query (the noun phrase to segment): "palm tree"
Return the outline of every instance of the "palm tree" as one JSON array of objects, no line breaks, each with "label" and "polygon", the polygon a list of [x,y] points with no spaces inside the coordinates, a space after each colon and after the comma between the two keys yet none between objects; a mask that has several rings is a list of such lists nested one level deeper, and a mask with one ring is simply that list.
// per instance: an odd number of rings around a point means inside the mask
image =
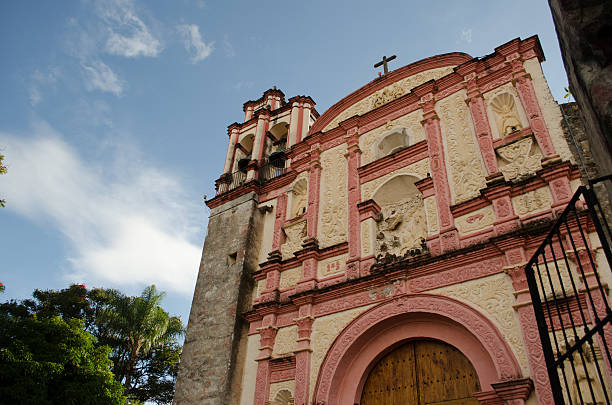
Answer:
[{"label": "palm tree", "polygon": [[145,288],[140,297],[128,297],[115,290],[109,292],[111,296],[110,305],[100,312],[99,335],[111,343],[111,347],[118,348],[114,354],[114,372],[116,377],[123,385],[128,393],[132,387],[132,379],[140,356],[146,355],[156,348],[175,341],[180,336],[184,334],[184,329],[182,323],[178,317],[172,317],[159,305],[166,294],[159,291],[152,285]]}]

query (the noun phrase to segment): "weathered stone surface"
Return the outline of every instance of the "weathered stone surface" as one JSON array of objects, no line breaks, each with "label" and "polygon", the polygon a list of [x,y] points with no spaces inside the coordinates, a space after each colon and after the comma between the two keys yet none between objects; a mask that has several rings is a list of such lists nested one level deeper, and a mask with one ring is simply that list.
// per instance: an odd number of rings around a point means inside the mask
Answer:
[{"label": "weathered stone surface", "polygon": [[261,215],[257,209],[257,197],[253,192],[211,210],[205,243],[189,319],[173,404],[179,405],[195,404],[224,405],[236,400],[229,397],[233,380],[241,381],[241,368],[236,369],[236,358],[238,353],[246,343],[245,323],[240,316],[250,306],[253,283],[250,275],[256,268],[256,254],[260,241],[260,236],[257,232]]},{"label": "weathered stone surface", "polygon": [[612,0],[549,0],[571,89],[573,95],[579,105],[585,124],[586,133],[589,139],[593,156],[601,174],[612,174],[612,67],[610,63],[612,59]]}]

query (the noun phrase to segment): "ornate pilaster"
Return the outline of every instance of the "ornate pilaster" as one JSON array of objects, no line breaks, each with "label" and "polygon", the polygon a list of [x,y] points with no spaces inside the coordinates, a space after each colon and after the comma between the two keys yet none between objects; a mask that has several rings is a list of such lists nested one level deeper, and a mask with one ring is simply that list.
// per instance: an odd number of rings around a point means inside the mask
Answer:
[{"label": "ornate pilaster", "polygon": [[511,198],[511,187],[500,181],[498,184],[489,186],[484,192],[485,198],[492,203],[493,208],[496,218],[494,223],[494,227],[496,235],[501,235],[509,232],[515,229],[519,226],[519,218],[514,211]]},{"label": "ornate pilaster", "polygon": [[565,164],[561,164],[553,169],[542,171],[541,177],[548,182],[553,199],[552,209],[557,212],[564,210],[573,195],[571,188],[569,177],[571,169],[568,162]]},{"label": "ornate pilaster", "polygon": [[347,262],[347,278],[352,279],[360,276],[359,262],[361,254],[361,231],[358,205],[361,199],[361,194],[358,170],[360,163],[361,151],[359,147],[359,142],[358,121],[354,119],[350,119],[340,124],[346,132],[345,138],[347,145],[347,152],[345,156],[347,158],[348,208],[348,250],[349,256]]},{"label": "ornate pilaster", "polygon": [[318,217],[319,211],[320,184],[321,178],[321,151],[318,144],[311,145],[310,154],[309,185],[308,186],[308,206],[306,214],[307,218],[307,238],[311,240],[316,240],[317,238]]},{"label": "ornate pilaster", "polygon": [[256,383],[255,390],[254,405],[265,405],[265,402],[268,400],[270,387],[270,361],[273,351],[274,343],[278,328],[275,326],[276,322],[276,315],[271,313],[264,316],[261,327],[257,329],[260,335],[260,352],[258,358],[255,360],[258,362]]},{"label": "ornate pilaster", "polygon": [[312,297],[302,297],[294,302],[299,306],[299,317],[294,320],[298,327],[297,349],[295,350],[296,362],[295,388],[294,401],[294,405],[308,405],[308,401],[310,377],[311,359],[312,350],[310,344],[310,340],[314,318],[312,315]]},{"label": "ornate pilaster", "polygon": [[376,220],[381,212],[380,206],[373,200],[368,200],[358,204],[357,206],[359,213],[361,236],[361,258],[360,273],[363,275],[367,275],[371,266],[376,261],[375,257],[376,253],[374,244],[376,231]]},{"label": "ornate pilaster", "polygon": [[527,258],[526,253],[521,241],[510,241],[500,243],[499,247],[504,250],[506,261],[508,264],[504,269],[505,273],[511,277],[513,286],[515,291],[516,302],[514,307],[518,314],[523,336],[527,351],[529,364],[531,369],[531,374],[535,387],[536,396],[540,404],[553,404],[554,402],[547,370],[534,311],[532,305],[525,273],[525,266],[527,262]]},{"label": "ornate pilaster", "polygon": [[556,153],[539,105],[531,77],[525,70],[523,64],[523,60],[518,52],[514,52],[506,55],[506,62],[512,66],[512,74],[513,78],[512,82],[516,89],[529,121],[532,130],[545,158],[550,158],[554,157]]},{"label": "ornate pilaster", "polygon": [[492,132],[490,127],[484,100],[477,83],[477,75],[476,73],[477,63],[473,63],[461,67],[458,72],[464,76],[464,84],[467,91],[467,98],[466,102],[469,108],[480,150],[487,173],[487,177],[491,177],[499,175],[499,170],[496,155],[493,146]]},{"label": "ornate pilaster", "polygon": [[457,231],[454,225],[454,220],[450,208],[450,190],[444,156],[442,135],[439,118],[434,109],[434,99],[433,93],[428,93],[421,96],[421,104],[424,120],[421,122],[424,127],[427,139],[431,173],[433,180],[438,210],[440,230],[440,247],[442,252],[453,250],[459,247],[459,240]]}]

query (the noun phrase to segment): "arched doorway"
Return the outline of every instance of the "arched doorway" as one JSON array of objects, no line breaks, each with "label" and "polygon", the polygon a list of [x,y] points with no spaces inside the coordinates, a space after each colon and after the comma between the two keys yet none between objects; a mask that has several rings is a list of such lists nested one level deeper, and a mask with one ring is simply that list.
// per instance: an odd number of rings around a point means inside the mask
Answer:
[{"label": "arched doorway", "polygon": [[452,346],[437,340],[414,340],[403,344],[381,358],[369,373],[362,391],[360,405],[405,404],[423,405],[427,404],[462,405],[479,404],[472,394],[481,390],[478,376],[471,362],[458,350]]}]

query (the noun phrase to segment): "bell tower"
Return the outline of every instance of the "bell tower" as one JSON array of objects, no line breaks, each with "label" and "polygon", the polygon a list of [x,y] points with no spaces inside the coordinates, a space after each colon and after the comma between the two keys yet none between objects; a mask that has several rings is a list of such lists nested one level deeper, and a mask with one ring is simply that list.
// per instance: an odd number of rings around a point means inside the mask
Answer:
[{"label": "bell tower", "polygon": [[263,238],[264,223],[273,215],[271,205],[260,202],[260,196],[267,192],[266,186],[278,180],[290,170],[290,148],[305,138],[311,125],[318,116],[311,97],[299,96],[286,100],[283,92],[274,87],[263,93],[261,98],[243,103],[244,122],[231,124],[228,128],[229,143],[222,173],[216,183],[216,196],[206,202],[211,211],[179,369],[173,404],[201,404],[220,405],[238,403],[240,390],[235,388],[241,384],[249,325],[242,315],[251,309],[254,282],[252,276],[262,259],[259,254]]}]

